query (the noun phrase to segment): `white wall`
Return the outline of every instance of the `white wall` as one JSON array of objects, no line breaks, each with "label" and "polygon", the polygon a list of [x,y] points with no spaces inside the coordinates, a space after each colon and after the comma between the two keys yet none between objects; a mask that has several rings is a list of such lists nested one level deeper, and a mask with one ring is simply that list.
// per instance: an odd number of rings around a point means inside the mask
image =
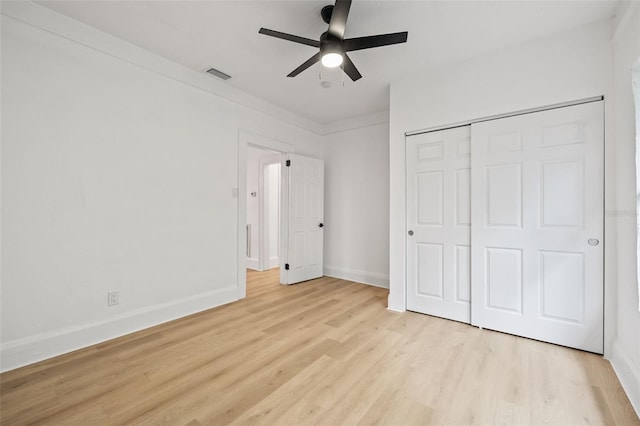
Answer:
[{"label": "white wall", "polygon": [[388,287],[389,230],[389,147],[388,142],[389,128],[387,124],[380,124],[353,130],[345,131],[325,136],[325,218],[324,251],[324,274],[331,276],[384,287]]},{"label": "white wall", "polygon": [[613,349],[612,363],[636,411],[640,414],[640,313],[638,309],[638,298],[636,230],[637,211],[636,198],[636,181],[635,110],[631,81],[631,68],[640,58],[640,4],[633,3],[622,20],[613,39],[614,89],[614,126],[616,150],[616,162],[615,175],[617,194],[617,206],[608,213],[617,227],[617,262],[614,266],[617,270],[617,334]]},{"label": "white wall", "polygon": [[[299,153],[322,158],[322,137],[212,94],[219,83],[188,70],[34,4],[2,4],[2,207],[1,370],[10,369],[237,299],[238,291],[237,219],[238,199],[232,198],[232,188],[238,187],[238,144],[240,129],[292,144]],[[120,291],[120,305],[107,308],[107,291]]]},{"label": "white wall", "polygon": [[[390,116],[390,281],[389,309],[401,311],[405,310],[405,132],[446,125],[493,115],[601,95],[607,96],[605,102],[606,116],[610,118],[611,69],[610,22],[603,22],[513,47],[404,79],[391,85]],[[606,283],[607,312],[611,313],[615,294],[615,252],[614,223],[607,221],[605,228],[607,234],[606,267],[607,272]],[[607,136],[607,194],[605,205],[609,208],[614,207],[615,190],[611,179],[613,172],[613,145]],[[607,322],[609,343],[614,329],[610,318]]]}]

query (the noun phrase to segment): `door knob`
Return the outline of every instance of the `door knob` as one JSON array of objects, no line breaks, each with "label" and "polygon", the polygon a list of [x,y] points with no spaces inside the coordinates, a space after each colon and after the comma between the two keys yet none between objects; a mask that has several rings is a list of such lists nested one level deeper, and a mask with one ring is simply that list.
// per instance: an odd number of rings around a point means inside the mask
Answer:
[{"label": "door knob", "polygon": [[409,230],[408,233],[409,236],[413,236],[414,235],[414,231],[413,230]]},{"label": "door knob", "polygon": [[597,246],[599,244],[599,240],[596,238],[589,238],[588,240],[588,244],[591,246]]},{"label": "door knob", "polygon": [[324,225],[323,223],[319,223],[319,225],[317,225],[321,228],[325,226]]}]

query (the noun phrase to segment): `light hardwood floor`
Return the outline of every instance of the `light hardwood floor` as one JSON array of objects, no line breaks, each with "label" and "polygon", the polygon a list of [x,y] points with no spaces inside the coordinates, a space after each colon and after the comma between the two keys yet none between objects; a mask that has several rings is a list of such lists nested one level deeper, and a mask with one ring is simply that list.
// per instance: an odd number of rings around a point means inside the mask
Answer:
[{"label": "light hardwood floor", "polygon": [[163,424],[190,425],[253,424],[268,425],[350,425],[354,424],[409,425],[476,425],[603,424],[640,425],[608,362],[597,355],[494,332],[420,314],[386,311],[387,290],[327,277],[292,286],[277,285],[277,271],[265,273],[249,272],[247,299],[1,375],[1,424],[10,425],[39,423],[58,425]]}]

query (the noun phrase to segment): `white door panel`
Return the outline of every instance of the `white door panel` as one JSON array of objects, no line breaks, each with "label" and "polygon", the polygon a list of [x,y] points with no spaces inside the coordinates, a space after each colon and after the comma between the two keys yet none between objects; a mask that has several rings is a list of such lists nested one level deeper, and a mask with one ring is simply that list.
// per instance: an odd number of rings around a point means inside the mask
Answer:
[{"label": "white door panel", "polygon": [[479,123],[472,125],[472,162],[471,173],[472,205],[472,324],[501,331],[599,353],[603,352],[603,155],[604,146],[602,101]]},{"label": "white door panel", "polygon": [[471,222],[470,203],[470,130],[469,126],[407,137],[407,224],[413,235],[407,237],[407,309],[464,322],[470,322],[470,226]]},{"label": "white door panel", "polygon": [[282,262],[284,271],[281,277],[283,284],[290,284],[321,277],[323,268],[323,206],[324,184],[324,165],[322,160],[316,159],[294,154],[288,154],[289,166],[283,167],[287,184],[287,197],[283,197],[287,214],[285,219],[288,223],[285,256]]}]

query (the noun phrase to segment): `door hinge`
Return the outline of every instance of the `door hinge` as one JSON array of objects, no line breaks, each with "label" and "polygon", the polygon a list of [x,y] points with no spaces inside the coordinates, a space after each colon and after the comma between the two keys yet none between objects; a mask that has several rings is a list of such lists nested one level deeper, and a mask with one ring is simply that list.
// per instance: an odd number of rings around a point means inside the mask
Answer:
[{"label": "door hinge", "polygon": [[285,270],[289,270],[290,268],[289,264],[287,262],[285,265]]},{"label": "door hinge", "polygon": [[286,167],[290,167],[291,163],[291,160],[286,160]]}]

